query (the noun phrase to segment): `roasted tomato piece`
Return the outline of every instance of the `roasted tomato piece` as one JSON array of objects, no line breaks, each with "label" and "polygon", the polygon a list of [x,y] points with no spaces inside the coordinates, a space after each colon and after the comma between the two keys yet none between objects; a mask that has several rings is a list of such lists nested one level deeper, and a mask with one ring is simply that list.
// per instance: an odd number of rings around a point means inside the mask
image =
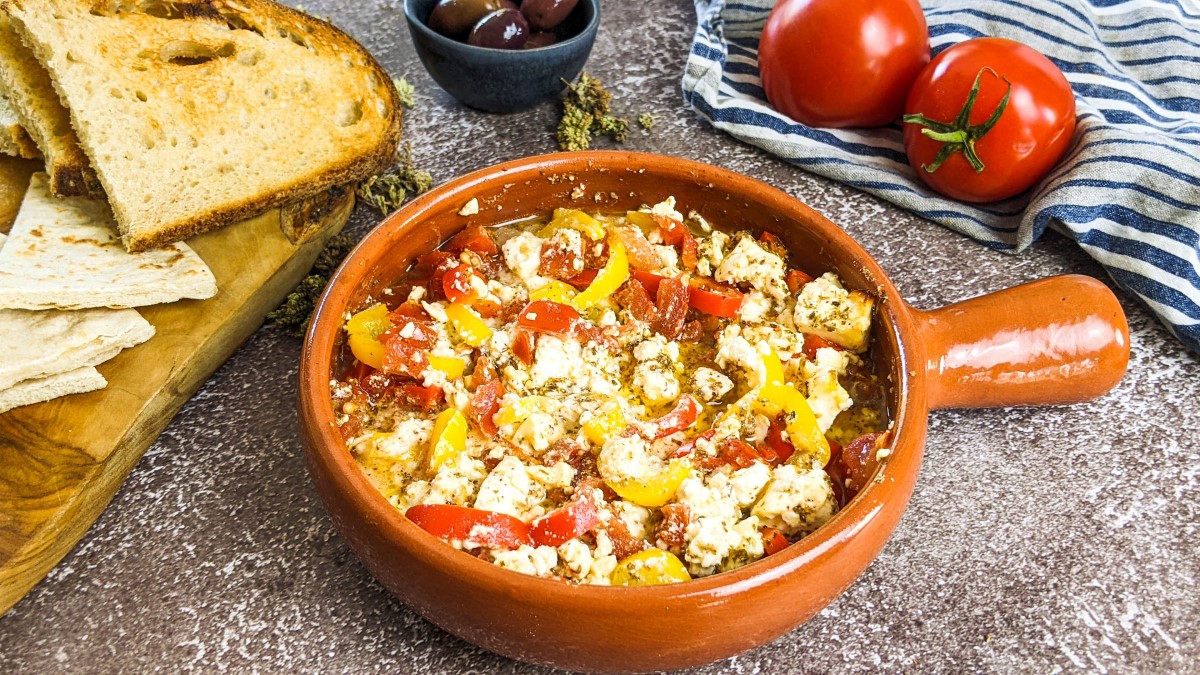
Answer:
[{"label": "roasted tomato piece", "polygon": [[443,276],[459,264],[458,257],[450,252],[438,250],[417,257],[411,273],[414,283],[418,283],[426,287],[432,300],[444,299]]},{"label": "roasted tomato piece", "polygon": [[630,267],[635,270],[649,271],[656,270],[662,267],[662,262],[657,253],[639,228],[632,226],[620,226],[612,230],[624,246]]},{"label": "roasted tomato piece", "polygon": [[734,438],[729,438],[723,443],[721,456],[722,462],[741,468],[746,468],[752,466],[760,457],[759,452],[752,446],[748,443],[740,439]]},{"label": "roasted tomato piece", "polygon": [[689,304],[699,311],[714,316],[725,318],[735,318],[743,300],[743,294],[738,290],[703,277],[692,277],[689,282]]},{"label": "roasted tomato piece", "polygon": [[517,549],[522,545],[533,545],[529,526],[515,517],[501,513],[453,505],[418,505],[410,507],[405,513],[406,517],[418,526],[437,537],[450,542],[457,542],[491,548]]},{"label": "roasted tomato piece", "polygon": [[532,364],[534,353],[534,335],[530,331],[522,330],[517,330],[512,346],[512,352],[516,358],[526,365]]},{"label": "roasted tomato piece", "polygon": [[681,262],[685,268],[691,271],[695,271],[698,261],[698,245],[694,237],[686,231],[681,243],[681,249],[680,256]]},{"label": "roasted tomato piece", "polygon": [[400,325],[409,320],[426,321],[430,321],[431,317],[419,303],[406,301],[398,306],[388,314],[388,319],[395,325]]},{"label": "roasted tomato piece", "polygon": [[614,513],[599,526],[608,534],[613,546],[613,554],[619,560],[649,548],[650,543],[631,534],[624,521]]},{"label": "roasted tomato piece", "polygon": [[788,249],[777,235],[764,230],[758,238],[762,248],[786,261],[788,256]]},{"label": "roasted tomato piece", "polygon": [[572,334],[582,318],[578,311],[567,305],[547,300],[536,300],[527,304],[518,317],[517,326],[539,332],[562,336]]},{"label": "roasted tomato piece", "polygon": [[812,334],[805,334],[805,338],[802,353],[810,360],[815,360],[817,350],[823,348],[832,348],[839,351],[844,351],[844,347],[816,335]]},{"label": "roasted tomato piece", "polygon": [[583,259],[579,254],[564,246],[555,242],[544,242],[541,249],[539,268],[539,275],[555,279],[565,280],[574,277],[582,272],[584,263]]},{"label": "roasted tomato piece", "polygon": [[678,449],[669,456],[672,458],[679,458],[687,456],[693,452],[698,441],[704,440],[709,442],[715,435],[717,431],[710,429],[699,434],[695,437],[680,445]]},{"label": "roasted tomato piece", "polygon": [[770,527],[764,527],[760,529],[763,540],[764,556],[772,555],[780,552],[786,549],[791,543],[783,533],[779,529]]},{"label": "roasted tomato piece", "polygon": [[400,397],[403,403],[412,408],[425,413],[431,413],[440,408],[445,399],[444,391],[437,385],[426,387],[413,383],[405,383],[400,390]]},{"label": "roasted tomato piece", "polygon": [[460,253],[465,250],[470,250],[482,256],[490,257],[498,255],[498,248],[490,234],[485,228],[478,226],[468,226],[458,233],[447,242],[444,249],[452,253]]},{"label": "roasted tomato piece", "polygon": [[494,416],[499,410],[501,406],[500,400],[506,391],[500,379],[492,379],[477,386],[471,397],[469,407],[468,416],[474,423],[484,437],[491,440],[498,434],[498,428],[494,420]]},{"label": "roasted tomato piece", "polygon": [[584,289],[588,287],[594,280],[599,273],[599,269],[590,268],[584,270],[578,274],[563,280],[577,288]]},{"label": "roasted tomato piece", "polygon": [[670,340],[674,340],[680,335],[685,321],[689,303],[689,291],[683,281],[677,278],[666,278],[660,282],[657,293],[657,319],[654,323],[655,330]]},{"label": "roasted tomato piece", "polygon": [[692,343],[699,342],[703,334],[703,329],[701,324],[698,320],[694,320],[685,323],[678,339],[682,342]]},{"label": "roasted tomato piece", "polygon": [[618,305],[628,310],[633,317],[640,321],[651,324],[656,321],[658,312],[655,303],[648,294],[646,289],[637,279],[630,279],[612,296]]},{"label": "roasted tomato piece", "polygon": [[785,423],[778,417],[771,422],[760,450],[767,461],[775,465],[785,462],[795,451],[794,446],[784,438],[783,432],[787,429]]},{"label": "roasted tomato piece", "polygon": [[492,318],[498,316],[504,308],[500,303],[484,298],[472,301],[471,306],[482,318]]},{"label": "roasted tomato piece", "polygon": [[415,379],[420,377],[422,372],[428,367],[429,363],[426,351],[409,340],[399,339],[385,341],[385,351],[380,371],[384,373],[404,375]]},{"label": "roasted tomato piece", "polygon": [[477,278],[486,283],[485,277],[477,272],[474,267],[465,263],[461,263],[442,274],[442,287],[445,298],[451,302],[469,302],[480,297],[480,293],[475,287],[473,279]]},{"label": "roasted tomato piece", "polygon": [[686,546],[686,531],[690,521],[690,509],[686,504],[670,503],[661,507],[662,520],[655,531],[655,537],[656,543],[670,551],[679,552]]},{"label": "roasted tomato piece", "polygon": [[795,294],[802,287],[813,280],[813,277],[797,269],[789,269],[786,274],[785,278],[785,282],[790,292]]},{"label": "roasted tomato piece", "polygon": [[476,358],[475,366],[471,374],[464,378],[464,382],[468,388],[473,391],[482,385],[490,381],[498,379],[498,374],[495,368],[486,356],[481,355]]},{"label": "roasted tomato piece", "polygon": [[652,214],[652,218],[660,229],[660,235],[663,241],[667,245],[676,246],[681,244],[685,235],[689,234],[687,228],[681,221],[665,216]]},{"label": "roasted tomato piece", "polygon": [[556,547],[591,530],[600,523],[599,507],[596,500],[596,489],[579,489],[568,503],[531,523],[531,535],[536,544]]},{"label": "roasted tomato piece", "polygon": [[890,436],[889,432],[873,432],[862,435],[842,448],[841,456],[842,464],[846,471],[845,476],[848,488],[855,493],[860,492],[867,484],[878,466],[877,452],[889,442]]}]

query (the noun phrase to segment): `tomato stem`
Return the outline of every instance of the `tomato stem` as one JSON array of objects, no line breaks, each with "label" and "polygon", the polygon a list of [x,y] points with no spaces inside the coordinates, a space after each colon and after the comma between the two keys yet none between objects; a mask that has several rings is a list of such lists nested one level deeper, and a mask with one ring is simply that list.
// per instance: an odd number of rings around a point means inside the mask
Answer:
[{"label": "tomato stem", "polygon": [[[906,115],[901,119],[905,123],[918,124],[923,126],[920,133],[943,144],[932,162],[922,165],[922,169],[930,173],[937,171],[949,157],[960,151],[978,174],[986,168],[975,148],[975,143],[993,129],[1006,109],[1011,96],[1012,84],[1007,78],[999,75],[989,67],[984,67],[977,73],[965,103],[953,122],[943,122],[931,119],[920,113]],[[1007,84],[1007,89],[1003,97],[989,117],[982,124],[970,125],[969,120],[980,90],[982,76],[986,71],[1001,79]]]}]

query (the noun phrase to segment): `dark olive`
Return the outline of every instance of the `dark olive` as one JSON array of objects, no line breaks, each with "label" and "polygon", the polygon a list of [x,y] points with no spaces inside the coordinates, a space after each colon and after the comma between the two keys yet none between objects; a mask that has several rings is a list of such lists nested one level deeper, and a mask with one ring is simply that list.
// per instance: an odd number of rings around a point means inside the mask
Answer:
[{"label": "dark olive", "polygon": [[539,31],[532,34],[525,43],[523,49],[534,49],[551,45],[556,43],[558,39],[554,33],[550,32]]},{"label": "dark olive", "polygon": [[521,11],[533,29],[541,31],[550,31],[561,23],[577,5],[577,0],[522,0]]},{"label": "dark olive", "polygon": [[444,35],[451,37],[462,37],[482,18],[492,12],[504,9],[514,9],[518,7],[510,0],[440,0],[431,13],[427,22],[430,28]]},{"label": "dark olive", "polygon": [[467,43],[475,46],[500,49],[521,49],[530,35],[529,25],[518,9],[503,9],[491,13],[479,20],[470,33]]}]

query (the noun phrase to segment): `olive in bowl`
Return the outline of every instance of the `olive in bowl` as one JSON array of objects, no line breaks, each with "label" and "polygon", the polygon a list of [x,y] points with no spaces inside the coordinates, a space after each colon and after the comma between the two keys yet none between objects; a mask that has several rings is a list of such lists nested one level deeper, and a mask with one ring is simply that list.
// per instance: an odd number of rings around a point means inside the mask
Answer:
[{"label": "olive in bowl", "polygon": [[[299,414],[309,471],[336,526],[373,576],[418,613],[461,638],[512,658],[573,670],[638,671],[684,668],[724,658],[765,643],[807,620],[841,593],[871,563],[897,525],[918,477],[930,409],[1066,403],[1099,396],[1121,379],[1129,356],[1128,327],[1119,302],[1099,280],[1071,275],[1051,278],[930,311],[909,307],[880,266],[838,226],[789,195],[745,176],[680,158],[624,152],[582,152],[523,158],[458,178],[418,198],[387,219],[357,246],[330,281],[309,328],[299,373]],[[836,274],[848,288],[869,292],[878,299],[870,333],[871,357],[881,382],[892,438],[889,455],[878,453],[861,492],[807,537],[744,566],[683,582],[634,587],[590,585],[512,571],[455,548],[425,528],[433,520],[407,516],[374,486],[344,440],[345,404],[335,409],[332,381],[354,364],[342,361],[349,317],[381,302],[379,293],[404,275],[413,262],[467,231],[545,214],[571,201],[571,192],[580,182],[600,198],[587,200],[589,212],[627,212],[674,197],[710,222],[777,238],[798,267],[815,275]],[[520,317],[538,319],[514,296]],[[540,252],[527,256],[540,271]],[[477,534],[497,533],[486,525]]]},{"label": "olive in bowl", "polygon": [[573,80],[579,75],[590,53],[599,24],[599,0],[525,0],[519,5],[511,0],[405,0],[404,8],[409,30],[419,57],[436,83],[465,105],[488,112],[505,113],[523,110],[560,94],[564,87],[563,80]]}]

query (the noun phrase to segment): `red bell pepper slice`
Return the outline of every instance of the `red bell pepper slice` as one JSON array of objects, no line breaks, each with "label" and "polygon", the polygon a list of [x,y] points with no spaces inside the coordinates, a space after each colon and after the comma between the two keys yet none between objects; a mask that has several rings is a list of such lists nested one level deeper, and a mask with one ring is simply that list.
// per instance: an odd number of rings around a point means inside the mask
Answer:
[{"label": "red bell pepper slice", "polygon": [[802,353],[810,360],[815,360],[817,350],[821,348],[832,348],[839,351],[844,351],[845,348],[837,344],[813,334],[805,334],[804,344],[802,348]]},{"label": "red bell pepper slice", "polygon": [[813,280],[813,277],[797,269],[789,269],[786,274],[785,278],[785,282],[790,292],[795,293],[802,287]]},{"label": "red bell pepper slice", "polygon": [[648,440],[654,440],[668,436],[676,432],[689,428],[698,417],[701,407],[697,399],[690,394],[684,393],[677,401],[675,406],[671,411],[659,418],[644,423],[631,426],[624,432],[626,436],[634,434],[640,435]]},{"label": "red bell pepper slice", "polygon": [[669,458],[681,458],[692,454],[698,441],[704,440],[710,442],[717,432],[713,429],[709,429],[684,443],[671,454]]},{"label": "red bell pepper slice", "polygon": [[689,304],[700,312],[724,318],[736,318],[744,297],[740,291],[703,277],[692,277],[689,282]]},{"label": "red bell pepper slice", "polygon": [[465,263],[461,263],[442,274],[442,287],[446,299],[451,302],[467,302],[477,299],[479,295],[472,283],[473,278],[478,277],[486,282],[485,278],[476,272],[473,266]]},{"label": "red bell pepper slice", "polygon": [[530,529],[531,535],[536,544],[556,547],[591,530],[600,523],[599,508],[595,500],[594,490],[579,489],[567,504],[534,521]]},{"label": "red bell pepper slice", "polygon": [[771,423],[760,450],[767,461],[773,465],[783,464],[795,451],[794,445],[784,439],[783,433],[787,427],[779,418],[775,418]]},{"label": "red bell pepper slice", "polygon": [[418,505],[410,507],[405,514],[413,523],[435,536],[447,541],[491,548],[517,549],[522,545],[533,545],[529,525],[514,517],[506,514],[454,505]]}]

